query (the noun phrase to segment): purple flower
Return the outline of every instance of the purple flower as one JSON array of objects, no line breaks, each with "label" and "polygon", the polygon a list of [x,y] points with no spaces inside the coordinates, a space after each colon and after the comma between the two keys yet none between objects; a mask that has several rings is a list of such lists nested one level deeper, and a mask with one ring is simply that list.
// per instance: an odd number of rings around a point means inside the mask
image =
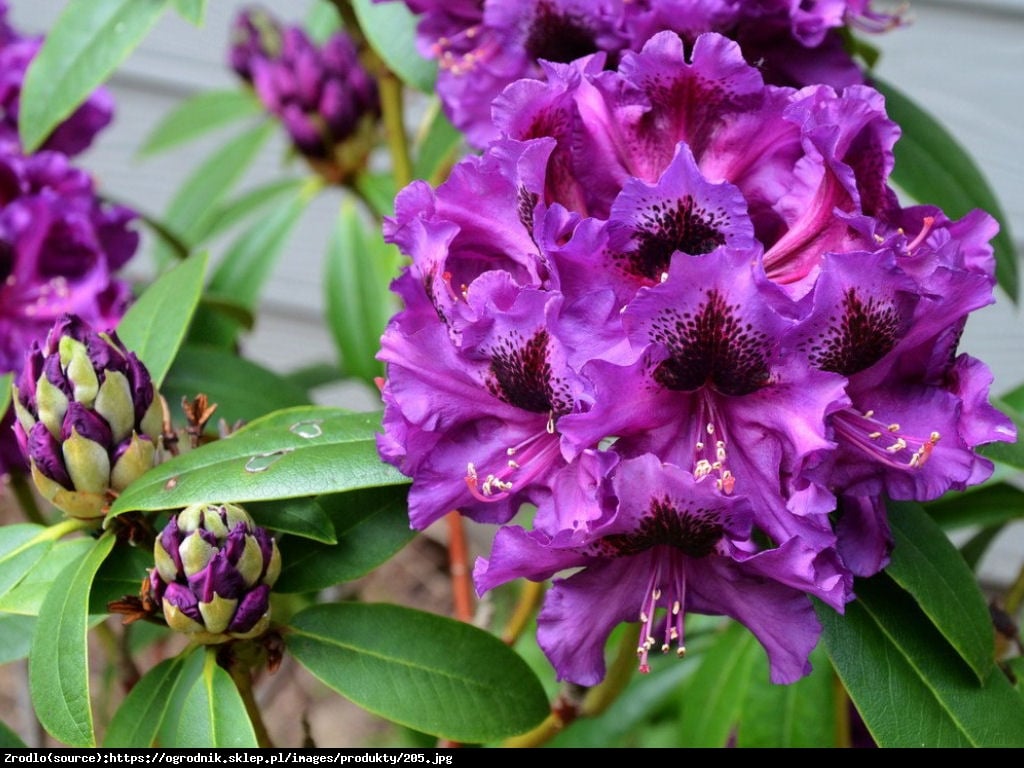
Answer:
[{"label": "purple flower", "polygon": [[[544,77],[510,84],[493,106],[501,139],[459,164],[436,190],[419,181],[400,192],[384,233],[411,261],[392,287],[405,304],[384,332],[380,357],[387,364],[380,455],[412,478],[410,514],[413,527],[424,527],[452,509],[503,526],[530,504],[530,527],[499,528],[491,556],[476,571],[480,591],[520,576],[542,580],[570,567],[583,570],[556,583],[539,618],[540,643],[564,679],[589,685],[601,678],[603,643],[616,623],[644,616],[643,656],[654,644],[673,645],[686,611],[732,616],[751,628],[768,650],[776,681],[802,676],[818,632],[807,594],[842,609],[854,575],[869,575],[885,565],[892,542],[884,508],[887,499],[925,499],[984,480],[992,469],[976,447],[1013,436],[1008,420],[986,402],[991,378],[984,364],[955,352],[965,319],[993,298],[992,219],[979,211],[953,223],[934,207],[902,208],[888,182],[899,128],[886,116],[881,95],[866,86],[769,86],[732,39],[703,33],[689,46],[675,33],[660,32],[638,52],[624,51],[614,69],[603,52],[565,64],[543,62]],[[694,550],[691,537],[710,526],[713,544]],[[677,618],[655,631],[653,615],[661,607]],[[785,611],[795,617],[790,631],[777,618]],[[760,610],[734,594],[737,584]]]},{"label": "purple flower", "polygon": [[615,66],[621,54],[629,50],[640,50],[653,35],[665,30],[674,32],[690,47],[702,33],[714,32],[728,35],[740,43],[747,61],[757,65],[769,82],[800,86],[819,82],[839,87],[863,82],[863,75],[845,48],[841,32],[848,26],[876,32],[899,24],[898,16],[871,11],[868,0],[822,0],[812,3],[794,3],[789,0],[768,0],[748,4],[733,0],[603,0],[597,3],[580,0],[531,0],[524,2],[405,0],[411,11],[421,15],[417,38],[421,54],[439,61],[438,91],[450,119],[480,148],[499,135],[491,121],[491,104],[507,85],[521,78],[544,77],[542,61],[566,63],[599,52],[607,55],[608,66]]},{"label": "purple flower", "polygon": [[517,577],[542,581],[566,569],[578,569],[573,575],[555,580],[538,617],[538,642],[558,672],[558,679],[593,686],[605,677],[604,646],[611,631],[622,621],[640,621],[640,671],[649,671],[648,654],[654,649],[685,655],[685,614],[729,615],[749,628],[768,652],[773,683],[789,683],[810,672],[808,657],[821,631],[808,595],[815,595],[840,611],[851,596],[852,579],[843,571],[833,553],[816,551],[795,538],[774,549],[759,551],[750,541],[752,517],[750,507],[742,497],[720,494],[714,486],[649,454],[623,461],[611,475],[604,490],[611,511],[587,528],[585,535],[556,537],[510,525],[498,530],[489,559],[479,559],[473,573],[480,593]]},{"label": "purple flower", "polygon": [[237,504],[192,504],[173,516],[158,537],[154,547],[155,567],[149,573],[149,592],[161,607],[168,625],[199,643],[213,644],[259,636],[268,628],[270,620],[270,591],[280,571],[280,556],[276,542],[266,529],[256,526],[246,511]]},{"label": "purple flower", "polygon": [[283,25],[262,8],[249,8],[236,17],[229,56],[230,65],[241,78],[252,85],[265,107],[283,123],[295,148],[332,181],[344,181],[361,167],[372,144],[372,132],[379,114],[379,100],[376,82],[361,63],[355,41],[344,32],[336,32],[321,46],[315,45],[301,27]]},{"label": "purple flower", "polygon": [[92,518],[102,516],[112,491],[120,491],[154,464],[162,425],[162,408],[145,367],[123,345],[113,331],[99,333],[76,315],[63,315],[54,325],[42,346],[35,341],[14,387],[14,434],[30,464],[35,483],[44,497],[71,517]]}]

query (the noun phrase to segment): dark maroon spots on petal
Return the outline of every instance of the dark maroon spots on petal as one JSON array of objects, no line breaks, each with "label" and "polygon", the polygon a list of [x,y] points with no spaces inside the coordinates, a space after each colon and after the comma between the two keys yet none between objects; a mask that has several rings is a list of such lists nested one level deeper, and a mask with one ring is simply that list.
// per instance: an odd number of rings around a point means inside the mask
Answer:
[{"label": "dark maroon spots on petal", "polygon": [[567,384],[554,375],[549,359],[550,336],[546,330],[540,329],[527,341],[515,330],[493,350],[486,385],[491,394],[506,403],[530,412],[561,415],[572,411],[572,400]]},{"label": "dark maroon spots on petal", "polygon": [[617,257],[623,269],[631,274],[657,282],[668,269],[673,254],[678,251],[691,255],[707,254],[725,242],[724,230],[727,223],[727,215],[723,210],[712,211],[698,204],[690,194],[674,202],[667,201],[655,203],[641,214],[639,226],[633,238],[635,249]]},{"label": "dark maroon spots on petal", "polygon": [[718,291],[711,290],[705,303],[694,312],[680,312],[671,308],[664,311],[651,325],[650,340],[666,345],[670,356],[658,365],[653,374],[654,380],[667,389],[678,391],[691,391],[709,384],[726,395],[746,395],[766,386],[770,380],[770,371],[767,360],[768,335],[740,319],[738,306],[728,304]]},{"label": "dark maroon spots on petal", "polygon": [[842,301],[841,316],[830,317],[830,328],[810,343],[802,345],[813,365],[821,370],[833,372],[848,376],[870,367],[892,350],[901,334],[903,320],[895,307],[890,303],[872,298],[865,301],[851,288],[846,293]]},{"label": "dark maroon spots on petal", "polygon": [[698,558],[711,554],[723,534],[723,523],[719,512],[703,509],[680,509],[667,497],[652,500],[648,516],[644,517],[635,531],[627,534],[615,534],[604,537],[593,546],[597,554],[608,556],[629,556],[636,555],[657,546],[669,546],[679,550],[688,556]]},{"label": "dark maroon spots on petal", "polygon": [[585,18],[579,15],[560,11],[548,0],[541,0],[538,4],[529,29],[524,47],[532,58],[567,63],[583,56],[594,53],[597,49],[593,31],[589,28]]}]

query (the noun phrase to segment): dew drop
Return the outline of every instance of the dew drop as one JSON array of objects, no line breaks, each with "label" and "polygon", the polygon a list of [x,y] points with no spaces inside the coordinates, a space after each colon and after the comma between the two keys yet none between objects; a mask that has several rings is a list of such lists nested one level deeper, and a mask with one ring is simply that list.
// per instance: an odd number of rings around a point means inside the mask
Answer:
[{"label": "dew drop", "polygon": [[268,469],[285,455],[291,452],[291,449],[285,449],[256,455],[248,459],[245,465],[245,470],[251,473],[256,473],[264,471]]},{"label": "dew drop", "polygon": [[301,437],[310,439],[318,437],[323,434],[320,419],[309,420],[301,421],[294,424],[289,428],[291,432]]}]

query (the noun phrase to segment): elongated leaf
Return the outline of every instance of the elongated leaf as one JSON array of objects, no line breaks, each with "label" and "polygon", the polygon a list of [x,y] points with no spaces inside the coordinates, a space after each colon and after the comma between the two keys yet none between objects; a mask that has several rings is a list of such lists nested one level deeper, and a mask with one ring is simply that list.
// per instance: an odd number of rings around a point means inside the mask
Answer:
[{"label": "elongated leaf", "polygon": [[371,0],[352,0],[352,6],[357,15],[360,27],[373,48],[389,68],[406,84],[424,93],[430,93],[433,89],[437,71],[436,64],[423,58],[417,51],[416,40],[416,28],[418,20],[404,3],[375,3]]},{"label": "elongated leaf", "polygon": [[117,334],[127,348],[134,352],[147,367],[155,387],[161,387],[188,329],[202,292],[208,260],[207,253],[192,256],[165,273],[149,287],[129,309],[118,325]]},{"label": "elongated leaf", "polygon": [[148,576],[148,570],[154,567],[152,547],[119,546],[111,556],[106,559],[94,578],[90,598],[89,613],[95,615],[108,614],[108,605],[111,601],[120,600],[126,596],[138,596],[144,579]]},{"label": "elongated leaf", "polygon": [[689,685],[680,720],[680,747],[723,747],[729,739],[750,685],[756,655],[765,653],[755,639],[741,624],[730,622],[716,643],[704,654],[698,669]]},{"label": "elongated leaf", "polygon": [[26,154],[35,151],[46,139],[57,125],[73,113],[95,88],[102,84],[145,36],[166,8],[168,0],[70,0],[46,36],[43,46],[28,68],[20,96],[19,127],[21,142]]},{"label": "elongated leaf", "polygon": [[0,418],[5,414],[10,404],[13,388],[13,373],[8,373],[0,376]]},{"label": "elongated leaf", "polygon": [[441,182],[456,159],[459,151],[464,145],[464,137],[449,121],[440,107],[440,102],[435,99],[431,106],[426,130],[418,143],[414,168],[414,177],[427,180],[435,184]]},{"label": "elongated leaf", "polygon": [[0,721],[0,748],[7,749],[20,749],[28,747],[21,739],[15,731],[5,724]]},{"label": "elongated leaf", "polygon": [[273,203],[277,203],[284,197],[298,196],[308,180],[300,178],[287,178],[277,180],[246,190],[234,198],[224,201],[219,205],[217,214],[209,220],[208,226],[204,231],[197,233],[197,243],[202,243],[240,223],[250,216],[261,212]]},{"label": "elongated leaf", "polygon": [[337,538],[337,544],[318,544],[288,537],[281,543],[282,571],[274,587],[277,592],[312,592],[363,576],[395,554],[416,535],[410,528],[406,506],[407,490],[403,485],[380,488],[372,488],[320,498],[320,502],[329,508]]},{"label": "elongated leaf", "polygon": [[63,590],[62,576],[65,565],[69,562],[79,560],[92,549],[94,542],[87,538],[76,538],[56,542],[15,587],[0,598],[0,612],[30,616],[37,616],[46,597],[52,589]]},{"label": "elongated leaf", "polygon": [[186,20],[197,26],[201,26],[205,15],[206,7],[206,0],[173,0],[174,7],[179,15]]},{"label": "elongated leaf", "polygon": [[357,377],[370,384],[383,373],[382,365],[375,358],[385,326],[397,307],[393,295],[388,289],[389,282],[397,274],[398,256],[393,246],[384,244],[378,232],[369,236],[364,230],[364,224],[351,200],[343,202],[339,218],[329,246],[325,279],[327,315],[333,337],[338,348],[343,366],[350,376]]},{"label": "elongated leaf", "polygon": [[993,656],[994,637],[987,604],[971,571],[949,539],[919,505],[911,503],[889,503],[889,520],[896,544],[886,573],[910,594],[936,627],[981,680],[985,680],[994,669]]},{"label": "elongated leaf", "polygon": [[324,406],[309,406],[278,411],[256,420],[226,439],[209,443],[153,468],[127,488],[111,507],[107,519],[127,511],[166,509],[211,499],[244,502],[319,495],[379,486],[401,485],[409,480],[378,458],[374,434],[379,428],[379,414],[359,414]]},{"label": "elongated leaf", "polygon": [[216,663],[216,649],[208,647],[202,655],[203,663],[202,670],[184,696],[174,743],[175,748],[254,748],[258,746],[254,730],[238,690],[228,673]]},{"label": "elongated leaf", "polygon": [[37,524],[20,523],[0,526],[0,600],[16,586],[53,545],[52,539],[45,538],[46,528]]},{"label": "elongated leaf", "polygon": [[182,102],[160,122],[147,137],[138,151],[141,156],[156,154],[200,137],[215,129],[237,121],[263,114],[263,107],[250,89],[221,89],[213,91],[204,91]]},{"label": "elongated leaf", "polygon": [[306,185],[298,194],[241,236],[233,243],[216,268],[209,283],[209,292],[214,295],[222,294],[250,309],[254,307],[264,285],[291,232],[316,190],[316,185]]},{"label": "elongated leaf", "polygon": [[186,344],[181,349],[161,389],[173,409],[185,398],[191,399],[202,393],[218,406],[213,421],[224,420],[229,426],[241,421],[250,421],[277,410],[310,404],[310,400],[305,391],[287,379],[232,352],[215,348],[205,348]]},{"label": "elongated leaf", "polygon": [[280,500],[248,503],[246,509],[258,525],[278,532],[291,534],[302,539],[305,547],[313,541],[331,545],[338,542],[334,526],[329,516],[317,500],[310,498],[292,498]]},{"label": "elongated leaf", "polygon": [[27,657],[31,646],[31,642],[37,621],[35,617],[14,615],[0,615],[0,664],[4,664]]},{"label": "elongated leaf", "polygon": [[977,208],[985,210],[1000,222],[1000,232],[994,240],[997,281],[1014,303],[1018,301],[1019,289],[1017,257],[1006,216],[988,182],[969,154],[943,125],[890,83],[875,78],[873,83],[885,96],[887,113],[902,129],[901,137],[894,148],[895,164],[891,177],[893,182],[920,202],[939,206],[953,220]]},{"label": "elongated leaf", "polygon": [[465,743],[487,742],[522,733],[537,725],[549,711],[542,685],[523,660],[497,638],[471,625],[412,609],[387,604],[326,604],[314,606],[295,615],[285,639],[289,651],[303,666],[326,685],[371,712],[416,730]]},{"label": "elongated leaf", "polygon": [[[172,199],[165,213],[163,224],[188,246],[194,246],[201,234],[208,231],[212,217],[216,215],[219,203],[245,172],[261,148],[273,133],[274,125],[268,121],[244,132],[213,152],[194,169]],[[155,255],[159,264],[169,260],[173,255],[165,245],[159,244]]]},{"label": "elongated leaf", "polygon": [[926,511],[944,531],[951,531],[972,526],[990,527],[1003,524],[1024,517],[1024,491],[1008,483],[1000,482],[977,489],[968,494],[948,494],[940,499],[925,505]]},{"label": "elongated leaf", "polygon": [[147,748],[153,746],[171,702],[171,695],[179,680],[185,661],[184,657],[173,657],[162,661],[151,669],[136,683],[113,716],[103,739],[103,748]]},{"label": "elongated leaf", "polygon": [[834,666],[875,741],[882,747],[1024,747],[1024,702],[1001,673],[990,675],[983,685],[917,607],[912,598],[884,573],[857,585],[858,599],[847,605],[845,617],[826,607],[818,607],[827,649]]},{"label": "elongated leaf", "polygon": [[102,536],[85,556],[68,564],[60,577],[65,589],[50,589],[42,605],[29,659],[29,686],[34,709],[43,727],[57,740],[72,747],[92,747],[96,745],[91,707],[87,639],[89,594],[93,578],[115,543],[113,536]]},{"label": "elongated leaf", "polygon": [[811,655],[813,669],[811,674],[789,685],[775,685],[770,682],[768,662],[765,654],[755,654],[749,690],[741,709],[737,730],[737,746],[756,748],[826,748],[838,746],[835,674],[823,648],[820,644]]}]

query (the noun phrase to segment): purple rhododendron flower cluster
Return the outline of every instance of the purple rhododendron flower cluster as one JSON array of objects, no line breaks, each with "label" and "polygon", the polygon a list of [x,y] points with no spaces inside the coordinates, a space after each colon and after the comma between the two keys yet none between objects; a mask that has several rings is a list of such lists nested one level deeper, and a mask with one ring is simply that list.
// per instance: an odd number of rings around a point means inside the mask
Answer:
[{"label": "purple rhododendron flower cluster", "polygon": [[768,82],[796,86],[819,83],[840,87],[863,82],[863,75],[844,45],[843,31],[848,25],[875,32],[899,24],[899,15],[872,10],[869,0],[815,0],[809,3],[786,0],[526,0],[522,2],[488,2],[484,0],[405,0],[407,7],[421,17],[417,30],[420,53],[440,63],[437,91],[452,122],[479,148],[497,136],[490,111],[492,101],[511,81],[544,76],[542,61],[565,63],[600,51],[608,54],[607,63],[613,66],[626,50],[639,50],[656,31],[673,30],[690,46],[700,33],[717,32],[739,41],[748,62],[756,64]]},{"label": "purple rhododendron flower cluster", "polygon": [[[140,235],[131,228],[137,214],[122,206],[106,204],[98,198],[92,176],[69,161],[69,156],[84,150],[112,117],[112,102],[106,91],[98,90],[51,135],[38,152],[25,156],[17,139],[17,105],[25,69],[43,40],[22,37],[7,24],[5,5],[0,7],[0,179],[0,373],[21,371],[33,342],[41,342],[59,317],[69,312],[98,327],[115,327],[131,299],[130,285],[114,276],[136,252]],[[28,467],[13,435],[13,412],[8,412],[0,423],[0,474]]]},{"label": "purple rhododendron flower cluster", "polygon": [[[928,500],[985,480],[994,469],[975,447],[1015,439],[1013,424],[987,402],[991,376],[985,364],[956,350],[968,314],[993,302],[995,220],[980,210],[954,221],[932,206],[903,207],[888,182],[899,128],[887,117],[881,95],[866,85],[796,87],[768,84],[731,38],[711,32],[687,41],[667,30],[615,58],[601,52],[569,63],[542,62],[543,77],[516,81],[493,104],[497,139],[480,155],[462,160],[438,188],[416,181],[401,192],[384,232],[412,261],[392,285],[405,304],[385,331],[379,356],[387,365],[380,455],[413,479],[408,502],[413,527],[423,529],[454,509],[477,521],[499,525],[491,551],[473,573],[481,594],[512,579],[554,580],[538,618],[538,641],[562,679],[589,686],[604,678],[604,642],[619,622],[640,621],[640,668],[654,649],[685,651],[685,614],[729,615],[747,626],[768,652],[772,681],[787,684],[805,675],[820,631],[811,596],[839,611],[853,598],[853,576],[871,576],[887,564],[892,544],[886,500]],[[834,9],[837,24],[849,3],[816,3],[813,10]]]},{"label": "purple rhododendron flower cluster", "polygon": [[300,26],[282,24],[261,7],[244,9],[235,19],[229,56],[230,66],[243,80],[251,84],[264,106],[281,120],[297,150],[312,161],[332,161],[343,166],[361,162],[368,147],[359,147],[352,158],[337,156],[339,148],[347,143],[363,144],[360,134],[376,121],[380,108],[376,82],[361,63],[355,41],[343,31],[336,32],[321,46],[317,46]]}]

